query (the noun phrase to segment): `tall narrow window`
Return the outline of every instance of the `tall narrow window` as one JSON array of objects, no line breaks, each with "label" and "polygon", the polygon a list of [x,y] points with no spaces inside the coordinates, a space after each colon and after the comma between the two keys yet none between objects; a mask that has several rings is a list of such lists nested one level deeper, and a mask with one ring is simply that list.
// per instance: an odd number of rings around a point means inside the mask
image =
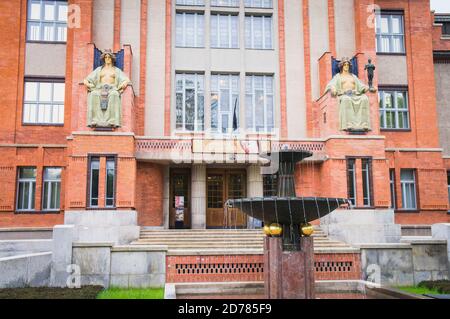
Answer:
[{"label": "tall narrow window", "polygon": [[211,6],[217,6],[234,7],[239,7],[239,0],[211,0]]},{"label": "tall narrow window", "polygon": [[273,76],[248,75],[246,78],[246,125],[248,130],[255,132],[272,132],[274,125],[274,99]]},{"label": "tall narrow window", "polygon": [[27,32],[27,41],[34,41],[57,42],[66,42],[67,38],[67,26],[68,8],[67,1],[57,0],[59,1],[45,0],[29,0],[28,3]]},{"label": "tall narrow window", "polygon": [[226,133],[230,133],[235,129],[239,127],[239,75],[221,75],[213,74],[211,77],[211,130],[215,132]]},{"label": "tall narrow window", "polygon": [[385,90],[381,89],[379,92],[379,100],[380,106],[379,110],[380,114],[380,129],[410,129],[409,120],[409,111],[407,94],[407,90],[403,89],[393,90]]},{"label": "tall narrow window", "polygon": [[115,191],[116,169],[116,163],[115,158],[107,158],[106,165],[106,207],[114,207],[115,205]]},{"label": "tall narrow window", "polygon": [[417,208],[416,191],[415,170],[411,169],[401,169],[401,181],[402,201],[404,210],[416,210]]},{"label": "tall narrow window", "polygon": [[448,192],[448,201],[450,205],[450,171],[447,171],[447,176]]},{"label": "tall narrow window", "polygon": [[397,209],[396,200],[396,194],[395,189],[396,191],[395,184],[395,169],[391,169],[389,170],[390,182],[390,190],[391,204],[390,208],[395,209]]},{"label": "tall narrow window", "polygon": [[351,204],[351,206],[356,206],[356,160],[354,159],[347,159],[347,180],[348,194],[348,198]]},{"label": "tall narrow window", "polygon": [[247,49],[273,49],[272,30],[272,16],[256,16],[250,15],[245,17],[245,44]]},{"label": "tall narrow window", "polygon": [[90,184],[89,203],[90,207],[98,207],[99,205],[99,178],[100,166],[100,162],[99,158],[95,157],[92,157],[90,163],[90,180],[89,178]]},{"label": "tall narrow window", "polygon": [[381,14],[377,14],[375,22],[376,26],[376,48],[378,53],[405,53],[404,36],[404,27],[403,14],[399,13],[395,13],[381,12]]},{"label": "tall narrow window", "polygon": [[64,123],[64,108],[65,86],[64,82],[38,82],[25,80],[25,88],[23,112],[23,124],[53,124],[58,125]]},{"label": "tall narrow window", "polygon": [[211,48],[239,48],[239,38],[238,19],[238,15],[234,15],[213,14],[211,17]]},{"label": "tall narrow window", "polygon": [[27,168],[23,167],[24,168],[19,168],[18,176],[17,197],[17,201],[16,205],[17,211],[31,211],[35,210],[35,200],[36,178],[36,167],[31,167]]},{"label": "tall narrow window", "polygon": [[264,8],[272,8],[272,0],[245,0],[245,7]]},{"label": "tall narrow window", "polygon": [[182,12],[176,14],[176,47],[204,47],[204,14]]},{"label": "tall narrow window", "polygon": [[192,74],[176,74],[176,129],[184,131],[204,131],[204,78],[203,74],[198,74],[194,73]]},{"label": "tall narrow window", "polygon": [[194,5],[203,6],[204,4],[204,0],[176,0],[176,5]]},{"label": "tall narrow window", "polygon": [[361,161],[362,169],[362,173],[363,195],[363,205],[368,207],[372,206],[372,191],[371,187],[372,183],[372,178],[371,159],[363,158]]},{"label": "tall narrow window", "polygon": [[60,203],[61,181],[61,168],[45,168],[44,173],[43,201],[43,210],[48,211],[58,211],[60,208]]}]

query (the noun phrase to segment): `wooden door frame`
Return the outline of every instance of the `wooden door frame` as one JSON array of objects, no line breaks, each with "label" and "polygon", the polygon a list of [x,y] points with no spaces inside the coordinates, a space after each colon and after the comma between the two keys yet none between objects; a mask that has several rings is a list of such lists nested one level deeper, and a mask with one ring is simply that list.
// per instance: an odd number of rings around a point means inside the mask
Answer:
[{"label": "wooden door frame", "polygon": [[[244,177],[243,188],[244,198],[247,194],[247,172],[245,168],[207,168],[206,171],[206,182],[205,180],[206,185],[205,207],[205,213],[208,214],[208,177],[211,173],[211,175],[223,175],[223,202],[228,196],[229,175],[234,173],[238,174],[242,174]],[[219,226],[209,226],[206,222],[206,228],[212,229],[216,228],[221,229],[226,229],[225,225]],[[244,225],[236,227],[240,228],[247,228],[247,219]]]},{"label": "wooden door frame", "polygon": [[187,174],[187,185],[188,185],[187,189],[188,207],[185,207],[185,222],[186,220],[186,214],[188,217],[188,223],[185,223],[184,228],[187,229],[192,229],[192,214],[191,205],[192,207],[191,198],[192,193],[191,184],[191,175],[192,171],[190,167],[181,167],[183,168],[175,167],[170,167],[169,170],[169,229],[175,229],[175,210],[173,207],[174,196],[173,187],[173,176],[176,174]]}]

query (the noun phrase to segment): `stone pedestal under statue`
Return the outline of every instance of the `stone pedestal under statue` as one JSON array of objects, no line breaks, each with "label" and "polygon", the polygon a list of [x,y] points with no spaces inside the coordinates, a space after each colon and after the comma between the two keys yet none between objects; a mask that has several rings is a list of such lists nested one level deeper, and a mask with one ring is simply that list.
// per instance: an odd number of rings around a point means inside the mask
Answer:
[{"label": "stone pedestal under statue", "polygon": [[269,299],[315,299],[314,278],[314,250],[312,237],[302,237],[300,241],[300,250],[283,250],[283,241],[282,237],[265,237],[264,248],[265,296]]}]

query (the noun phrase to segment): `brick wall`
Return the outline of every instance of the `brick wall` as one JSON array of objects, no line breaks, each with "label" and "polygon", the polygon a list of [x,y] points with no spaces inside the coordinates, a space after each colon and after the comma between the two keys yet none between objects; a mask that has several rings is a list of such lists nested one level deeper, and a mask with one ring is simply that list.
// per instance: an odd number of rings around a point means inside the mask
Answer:
[{"label": "brick wall", "polygon": [[[66,148],[37,147],[0,147],[1,154],[0,161],[0,227],[44,226],[47,227],[63,222],[64,200],[64,192],[66,188],[66,180],[67,176],[66,163]],[[15,214],[17,187],[17,180],[18,168],[22,166],[31,166],[36,167],[35,212]],[[61,182],[61,213],[52,214],[46,214],[41,212],[42,207],[43,175],[45,167],[63,167]]]},{"label": "brick wall", "polygon": [[[210,256],[206,255],[196,256],[166,256],[166,282],[172,283],[177,282],[222,282],[253,281],[264,281],[264,256],[262,255],[224,255]],[[315,253],[314,262],[315,280],[357,280],[361,279],[361,262],[359,253],[335,253],[319,254]]]},{"label": "brick wall", "polygon": [[136,208],[138,212],[138,224],[141,226],[159,226],[163,225],[163,195],[164,179],[163,166],[157,164],[141,162],[138,162],[137,167],[136,190]]}]

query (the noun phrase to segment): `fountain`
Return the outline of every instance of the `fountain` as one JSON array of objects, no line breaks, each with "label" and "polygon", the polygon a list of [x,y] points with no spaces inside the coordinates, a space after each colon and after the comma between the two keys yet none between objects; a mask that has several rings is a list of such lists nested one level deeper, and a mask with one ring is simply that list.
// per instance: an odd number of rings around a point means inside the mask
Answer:
[{"label": "fountain", "polygon": [[312,234],[313,230],[310,222],[328,214],[343,204],[348,204],[348,199],[338,198],[296,197],[295,191],[294,172],[296,163],[313,155],[311,152],[305,151],[281,150],[276,152],[261,154],[261,156],[270,159],[278,156],[279,163],[277,197],[233,199],[227,201],[226,206],[239,209],[244,213],[264,222],[264,231],[266,235],[264,243],[265,281],[265,288],[266,298],[273,299],[315,299],[314,286],[314,251]]}]

